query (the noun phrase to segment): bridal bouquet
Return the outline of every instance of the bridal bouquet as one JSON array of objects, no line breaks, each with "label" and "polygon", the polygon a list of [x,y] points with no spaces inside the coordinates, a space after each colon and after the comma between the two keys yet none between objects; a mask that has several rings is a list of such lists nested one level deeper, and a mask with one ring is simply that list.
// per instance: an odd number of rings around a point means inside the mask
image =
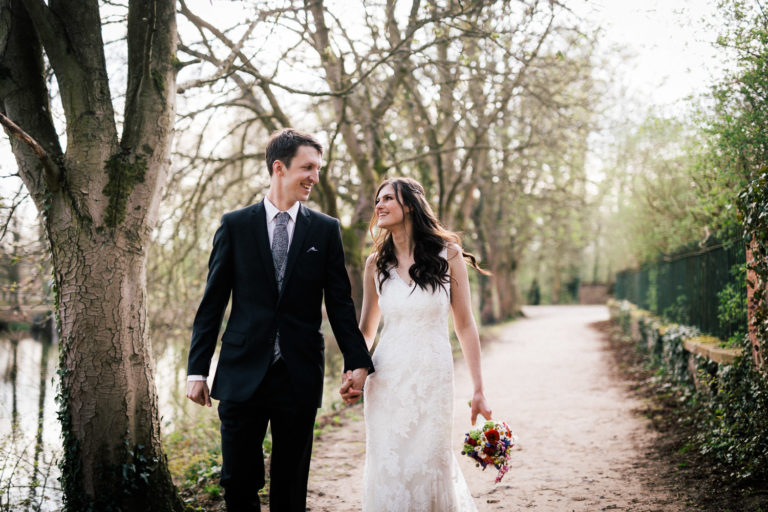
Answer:
[{"label": "bridal bouquet", "polygon": [[462,454],[469,456],[477,462],[476,466],[482,466],[483,470],[489,465],[493,465],[499,472],[494,482],[499,483],[508,469],[507,463],[511,456],[511,450],[515,444],[517,437],[505,422],[486,421],[481,429],[473,429],[466,433]]}]

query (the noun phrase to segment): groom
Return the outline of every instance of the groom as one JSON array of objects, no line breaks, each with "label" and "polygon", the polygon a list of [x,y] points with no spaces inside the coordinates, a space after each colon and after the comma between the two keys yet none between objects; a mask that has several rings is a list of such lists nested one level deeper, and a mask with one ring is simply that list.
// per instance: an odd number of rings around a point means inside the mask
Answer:
[{"label": "groom", "polygon": [[324,344],[321,329],[323,297],[329,321],[344,358],[345,371],[352,370],[352,391],[360,390],[373,365],[357,323],[346,269],[338,220],[303,206],[318,179],[322,161],[322,146],[313,136],[286,128],[272,135],[266,147],[266,161],[271,180],[266,197],[259,203],[224,215],[214,238],[206,287],[194,321],[188,364],[187,397],[201,405],[211,406],[206,378],[218,338],[223,316],[231,295],[233,304],[221,341],[221,348],[210,396],[219,400],[223,461],[221,480],[228,511],[260,511],[257,491],[265,485],[262,445],[268,422],[271,426],[270,511],[304,511],[315,417],[321,401],[324,367]]}]

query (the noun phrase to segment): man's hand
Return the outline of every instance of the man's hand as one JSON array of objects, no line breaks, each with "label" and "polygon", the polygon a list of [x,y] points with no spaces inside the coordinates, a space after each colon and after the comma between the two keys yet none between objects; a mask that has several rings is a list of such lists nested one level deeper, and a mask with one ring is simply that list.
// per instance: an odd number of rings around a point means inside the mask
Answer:
[{"label": "man's hand", "polygon": [[202,406],[206,406],[211,407],[211,401],[209,395],[209,390],[206,381],[188,381],[186,388],[186,397]]},{"label": "man's hand", "polygon": [[342,379],[342,385],[339,391],[345,403],[350,404],[357,402],[363,394],[363,387],[368,374],[368,370],[363,368],[359,368],[352,371],[348,371],[343,374]]}]

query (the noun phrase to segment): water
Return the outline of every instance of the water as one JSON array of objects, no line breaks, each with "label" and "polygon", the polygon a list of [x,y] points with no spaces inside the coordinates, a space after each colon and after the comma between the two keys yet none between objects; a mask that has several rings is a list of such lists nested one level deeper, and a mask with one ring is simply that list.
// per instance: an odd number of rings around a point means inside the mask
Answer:
[{"label": "water", "polygon": [[0,457],[0,509],[11,509],[13,505],[26,505],[29,510],[58,510],[60,506],[60,495],[57,462],[61,452],[60,429],[56,416],[54,379],[58,360],[57,346],[48,340],[34,340],[28,333],[14,332],[0,335]]},{"label": "water", "polygon": [[[58,389],[57,369],[58,363],[58,346],[55,341],[32,337],[28,332],[2,332],[0,336],[0,467],[0,510],[54,511],[61,509],[61,491],[58,479],[59,473],[57,465],[61,455],[61,430],[57,418],[57,406],[55,399]],[[171,429],[175,418],[189,409],[183,390],[186,371],[186,345],[163,336],[161,355],[155,359],[159,406],[163,431]]]}]

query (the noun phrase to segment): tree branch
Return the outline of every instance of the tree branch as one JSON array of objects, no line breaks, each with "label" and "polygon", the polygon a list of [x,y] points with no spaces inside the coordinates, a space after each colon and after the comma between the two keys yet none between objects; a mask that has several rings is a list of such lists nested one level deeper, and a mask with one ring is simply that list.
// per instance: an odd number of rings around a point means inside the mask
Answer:
[{"label": "tree branch", "polygon": [[61,175],[61,170],[51,157],[39,143],[5,115],[0,112],[0,122],[6,129],[9,134],[15,137],[31,148],[38,157],[43,165],[46,185],[49,191],[53,192],[58,190],[59,179]]},{"label": "tree branch", "polygon": [[88,146],[96,133],[101,139],[116,141],[116,128],[107,75],[103,44],[100,27],[101,23],[98,2],[94,0],[62,0],[47,3],[42,0],[22,0],[55,74],[61,94],[63,108],[69,125],[78,125],[78,129],[68,131],[68,144],[69,148]]},{"label": "tree branch", "polygon": [[2,241],[14,216],[15,211],[18,207],[29,195],[27,192],[25,195],[25,189],[22,183],[17,191],[11,201],[11,203],[9,207],[2,206],[3,209],[8,209],[9,211],[7,216],[4,220],[2,227],[0,229],[0,241]]},{"label": "tree branch", "polygon": [[128,78],[125,107],[125,121],[121,144],[124,149],[137,150],[141,145],[157,146],[156,136],[163,140],[167,135],[165,129],[172,126],[175,114],[176,74],[175,60],[176,43],[175,2],[171,0],[145,0],[130,2],[128,16]]}]

